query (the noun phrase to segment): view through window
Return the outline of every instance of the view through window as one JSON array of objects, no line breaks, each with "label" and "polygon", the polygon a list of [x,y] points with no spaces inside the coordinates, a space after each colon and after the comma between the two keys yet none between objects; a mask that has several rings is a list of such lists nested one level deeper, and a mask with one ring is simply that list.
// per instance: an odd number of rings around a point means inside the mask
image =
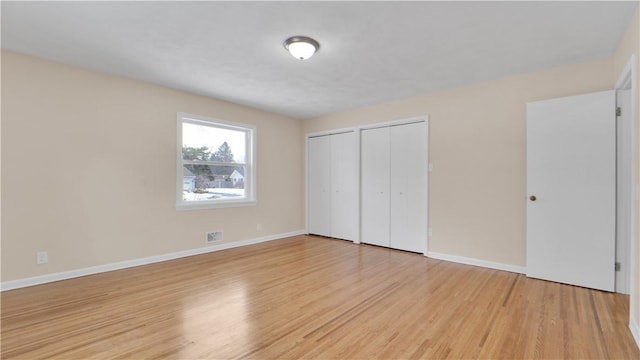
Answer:
[{"label": "view through window", "polygon": [[252,156],[254,133],[254,128],[246,125],[228,123],[199,117],[181,115],[179,124],[181,135],[179,172],[181,172],[181,187],[178,205],[198,204],[203,205],[236,205],[254,201],[253,197]]}]

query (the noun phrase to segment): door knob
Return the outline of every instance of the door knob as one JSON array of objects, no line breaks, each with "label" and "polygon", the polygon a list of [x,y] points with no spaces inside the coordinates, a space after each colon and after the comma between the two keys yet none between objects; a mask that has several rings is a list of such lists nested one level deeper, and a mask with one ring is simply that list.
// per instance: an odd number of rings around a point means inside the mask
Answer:
[{"label": "door knob", "polygon": [[529,199],[532,201],[536,201],[537,197],[536,199],[536,196],[532,195]]}]

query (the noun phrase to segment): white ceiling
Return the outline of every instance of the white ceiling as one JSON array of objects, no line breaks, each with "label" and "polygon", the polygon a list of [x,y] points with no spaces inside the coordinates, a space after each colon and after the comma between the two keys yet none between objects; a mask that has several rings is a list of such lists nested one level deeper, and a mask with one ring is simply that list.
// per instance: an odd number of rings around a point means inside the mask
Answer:
[{"label": "white ceiling", "polygon": [[[433,91],[606,56],[613,53],[630,21],[638,2],[237,2],[15,2],[1,1],[2,48],[230,101],[302,119]],[[308,61],[296,60],[285,51],[282,42],[291,35],[309,35],[321,43],[320,51]]]}]

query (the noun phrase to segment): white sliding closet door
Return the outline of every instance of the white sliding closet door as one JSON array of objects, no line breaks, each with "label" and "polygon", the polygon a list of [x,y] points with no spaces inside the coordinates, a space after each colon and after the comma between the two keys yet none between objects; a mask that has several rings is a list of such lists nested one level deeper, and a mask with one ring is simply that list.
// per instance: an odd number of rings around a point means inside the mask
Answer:
[{"label": "white sliding closet door", "polygon": [[331,210],[330,214],[331,222],[331,236],[342,239],[354,241],[357,240],[358,232],[358,179],[357,175],[358,165],[358,161],[355,132],[349,132],[331,135]]},{"label": "white sliding closet door", "polygon": [[362,183],[361,232],[361,241],[369,244],[390,247],[389,229],[390,223],[389,191],[390,183],[389,173],[390,169],[390,143],[388,127],[361,130],[361,169]]},{"label": "white sliding closet door", "polygon": [[358,241],[359,226],[358,197],[358,165],[357,140],[355,130],[341,133],[323,135],[308,138],[307,150],[308,154],[307,174],[308,206],[308,233],[353,241]]},{"label": "white sliding closet door", "polygon": [[328,136],[313,137],[308,139],[308,173],[307,177],[308,185],[308,233],[313,234],[327,236],[331,236],[331,159],[329,155],[331,154],[331,138]]},{"label": "white sliding closet door", "polygon": [[427,125],[425,121],[361,130],[361,182],[362,186],[361,231],[362,235],[361,242],[403,250],[422,253],[426,253],[427,231]]},{"label": "white sliding closet door", "polygon": [[426,237],[427,233],[426,218],[427,191],[426,186],[426,126],[424,122],[389,127],[390,129],[390,247],[403,250],[424,253],[426,249]]}]

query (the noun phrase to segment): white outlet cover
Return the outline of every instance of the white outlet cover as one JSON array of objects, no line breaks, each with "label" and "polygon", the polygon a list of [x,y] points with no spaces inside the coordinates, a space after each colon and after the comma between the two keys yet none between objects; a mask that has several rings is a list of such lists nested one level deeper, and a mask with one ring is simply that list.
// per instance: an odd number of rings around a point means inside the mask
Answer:
[{"label": "white outlet cover", "polygon": [[37,252],[36,263],[39,264],[44,264],[48,262],[48,253],[43,251],[41,252]]}]

